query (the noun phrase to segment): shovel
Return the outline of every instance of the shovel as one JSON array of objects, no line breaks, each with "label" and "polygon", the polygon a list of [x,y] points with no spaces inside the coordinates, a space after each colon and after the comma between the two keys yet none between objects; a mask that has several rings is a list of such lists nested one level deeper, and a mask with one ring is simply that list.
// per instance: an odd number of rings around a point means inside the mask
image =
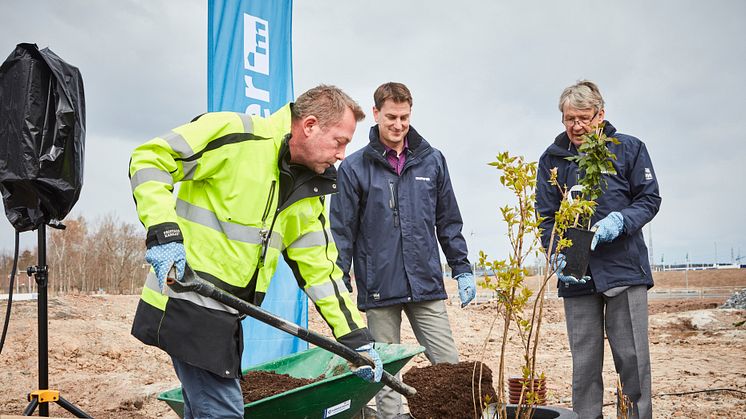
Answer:
[{"label": "shovel", "polygon": [[[358,352],[334,340],[301,327],[277,316],[257,306],[247,302],[217,287],[211,283],[200,278],[187,266],[184,275],[181,280],[175,279],[175,271],[173,267],[167,278],[167,283],[174,292],[182,293],[191,291],[224,304],[244,314],[315,345],[339,356],[357,366],[368,365],[375,368],[375,362],[366,355]],[[412,396],[416,394],[416,390],[384,370],[380,381],[395,391],[405,396]]]}]

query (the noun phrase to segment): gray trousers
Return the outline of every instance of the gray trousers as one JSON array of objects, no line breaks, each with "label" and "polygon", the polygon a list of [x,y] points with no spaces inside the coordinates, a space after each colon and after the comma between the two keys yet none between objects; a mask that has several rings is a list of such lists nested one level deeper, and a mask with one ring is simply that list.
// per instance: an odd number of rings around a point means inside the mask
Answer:
[{"label": "gray trousers", "polygon": [[609,297],[599,294],[577,297],[564,298],[564,305],[568,335],[573,364],[572,391],[573,410],[578,414],[580,419],[602,419],[603,391],[603,381],[602,376],[604,353],[604,331],[608,338],[617,372],[620,376],[624,393],[628,396],[633,405],[630,417],[648,419],[652,417],[650,354],[649,355],[647,287],[643,285],[630,287],[617,296]]},{"label": "gray trousers", "polygon": [[[367,325],[375,341],[386,343],[401,343],[401,333],[402,311],[406,314],[419,344],[426,348],[425,355],[431,363],[458,363],[458,352],[452,335],[445,304],[443,300],[401,304],[366,310]],[[402,400],[400,395],[386,386],[376,396],[377,413],[384,419],[394,418],[401,413]]]}]

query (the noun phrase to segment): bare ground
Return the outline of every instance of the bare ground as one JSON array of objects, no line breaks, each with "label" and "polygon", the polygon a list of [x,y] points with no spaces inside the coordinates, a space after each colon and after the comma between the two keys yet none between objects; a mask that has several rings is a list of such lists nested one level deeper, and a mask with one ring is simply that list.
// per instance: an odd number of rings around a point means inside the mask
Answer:
[{"label": "bare ground", "polygon": [[[177,418],[165,403],[155,399],[160,392],[177,387],[178,383],[167,356],[159,350],[140,344],[129,332],[138,296],[92,296],[71,295],[49,298],[49,384],[66,399],[96,418]],[[653,370],[654,411],[656,417],[713,418],[743,418],[746,405],[746,311],[717,309],[726,296],[709,297],[706,291],[694,299],[658,298],[650,296],[650,335]],[[0,358],[0,414],[21,414],[28,403],[25,395],[38,387],[37,304],[32,301],[14,302],[8,336]],[[561,299],[546,299],[546,312],[542,328],[543,346],[539,355],[540,369],[546,373],[549,403],[569,407],[571,366]],[[490,324],[494,318],[495,306],[492,302],[471,305],[465,309],[449,302],[448,309],[453,331],[463,360],[481,360],[497,372],[500,337],[499,326],[489,335]],[[656,291],[688,287],[695,290],[705,287],[746,287],[746,269],[714,271],[680,272],[668,272],[656,276]],[[607,348],[604,375],[606,391],[604,415],[611,416],[615,378],[612,356]],[[507,365],[520,365],[520,352],[517,342],[508,342]],[[328,333],[325,324],[312,312],[310,328],[321,333]],[[68,412],[55,405],[50,405],[50,416],[73,417]],[[424,356],[417,356],[405,368],[428,365]],[[416,343],[405,321],[403,341]],[[507,367],[507,375],[519,375],[517,367]],[[450,295],[455,295],[455,281],[448,281]],[[4,314],[6,302],[2,302],[0,309]]]}]

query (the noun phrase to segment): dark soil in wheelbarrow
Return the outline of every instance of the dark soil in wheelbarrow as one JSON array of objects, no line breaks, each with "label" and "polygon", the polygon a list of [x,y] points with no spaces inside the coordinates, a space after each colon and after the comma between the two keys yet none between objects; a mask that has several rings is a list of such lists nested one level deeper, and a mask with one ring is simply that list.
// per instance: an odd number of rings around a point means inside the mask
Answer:
[{"label": "dark soil in wheelbarrow", "polygon": [[251,371],[246,373],[240,383],[243,395],[244,403],[246,404],[282,393],[321,380],[319,379],[306,379],[298,378],[285,374],[280,374],[264,371]]},{"label": "dark soil in wheelbarrow", "polygon": [[[404,374],[403,381],[416,389],[418,394],[407,399],[411,416],[418,419],[467,418],[475,416],[475,408],[477,417],[481,416],[482,410],[485,400],[493,402],[497,398],[492,381],[492,371],[484,364],[477,362],[475,372],[475,362],[461,362],[457,364],[442,363],[419,368],[415,366]],[[475,403],[474,398],[481,389],[479,398]],[[481,367],[481,388],[480,385],[480,365]]]}]

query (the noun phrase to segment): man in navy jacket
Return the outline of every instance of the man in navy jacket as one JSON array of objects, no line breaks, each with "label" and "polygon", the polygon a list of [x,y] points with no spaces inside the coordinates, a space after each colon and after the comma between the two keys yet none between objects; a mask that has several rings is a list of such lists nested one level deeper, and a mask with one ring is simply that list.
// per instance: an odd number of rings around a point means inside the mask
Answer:
[{"label": "man in navy jacket", "polygon": [[[463,223],[452,187],[444,156],[421,137],[409,123],[412,103],[411,93],[404,84],[391,82],[382,85],[375,91],[373,112],[377,125],[371,128],[369,145],[345,158],[338,170],[339,192],[331,197],[331,229],[339,252],[337,263],[345,275],[344,280],[351,292],[350,269],[354,264],[358,308],[366,312],[368,327],[376,342],[400,343],[401,312],[406,313],[419,343],[426,348],[426,355],[432,363],[458,363],[458,354],[451,332],[444,301],[447,297],[438,249],[439,243],[458,284],[462,307],[473,299],[476,291],[465,240],[461,232]],[[378,412],[384,419],[400,415],[401,397],[386,387],[376,396]]]},{"label": "man in navy jacket", "polygon": [[557,187],[549,184],[550,170],[557,167],[558,183],[569,188],[576,184],[579,176],[577,164],[568,161],[566,157],[577,155],[582,136],[603,123],[605,135],[619,139],[619,144],[608,144],[609,150],[617,156],[613,163],[616,173],[604,175],[607,184],[598,200],[593,220],[596,231],[591,246],[591,258],[586,278],[576,278],[562,273],[562,257],[558,263],[559,295],[563,297],[568,335],[573,362],[573,410],[582,418],[602,418],[603,388],[602,378],[604,334],[608,337],[616,368],[620,376],[624,392],[633,404],[631,417],[652,418],[650,360],[648,338],[647,290],[654,284],[641,228],[658,213],[661,201],[657,180],[645,144],[637,138],[619,133],[605,118],[604,102],[597,86],[591,81],[582,81],[565,89],[560,98],[559,107],[565,129],[546,150],[539,160],[536,207],[542,218],[542,245],[548,249],[555,213],[559,208],[562,195]]}]

